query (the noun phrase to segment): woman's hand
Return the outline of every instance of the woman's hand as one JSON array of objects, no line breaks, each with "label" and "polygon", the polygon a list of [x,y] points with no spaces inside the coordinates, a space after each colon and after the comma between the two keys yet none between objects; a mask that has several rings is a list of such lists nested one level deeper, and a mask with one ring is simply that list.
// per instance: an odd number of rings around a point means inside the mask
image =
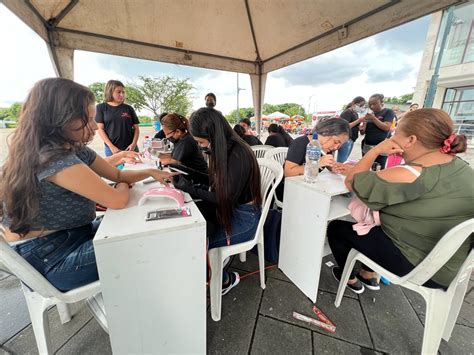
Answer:
[{"label": "woman's hand", "polygon": [[319,165],[319,167],[332,166],[334,165],[335,161],[334,157],[333,156],[328,154],[329,155],[325,155],[320,158],[318,163]]},{"label": "woman's hand", "polygon": [[159,170],[152,169],[150,172],[150,176],[156,180],[160,182],[165,185],[169,185],[168,184],[173,176],[179,175],[179,173],[177,172],[170,172]]},{"label": "woman's hand", "polygon": [[115,146],[109,146],[110,149],[113,154],[116,154],[120,152],[121,150]]},{"label": "woman's hand", "polygon": [[160,153],[159,155],[159,159],[162,164],[164,165],[168,165],[168,164],[172,163],[172,161],[171,154],[164,154]]},{"label": "woman's hand", "polygon": [[125,163],[132,164],[140,163],[142,162],[141,157],[139,153],[134,151],[122,151],[117,154],[121,155],[121,163]]},{"label": "woman's hand", "polygon": [[136,147],[136,144],[132,144],[134,143],[131,144],[124,150],[129,151],[134,151]]},{"label": "woman's hand", "polygon": [[404,152],[402,148],[392,139],[386,139],[373,148],[374,152],[375,152],[379,155],[384,154],[390,155],[395,154],[401,154]]},{"label": "woman's hand", "polygon": [[335,173],[345,175],[353,168],[353,165],[347,164],[338,163],[336,162],[332,167],[332,171]]}]

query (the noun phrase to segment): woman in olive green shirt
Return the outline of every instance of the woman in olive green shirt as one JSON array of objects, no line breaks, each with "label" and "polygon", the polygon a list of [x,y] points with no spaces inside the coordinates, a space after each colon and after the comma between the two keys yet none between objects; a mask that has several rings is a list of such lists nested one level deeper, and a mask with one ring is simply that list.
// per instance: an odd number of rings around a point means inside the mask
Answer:
[{"label": "woman in olive green shirt", "polygon": [[[349,251],[353,248],[360,251],[383,267],[400,276],[407,274],[426,257],[443,235],[453,227],[474,216],[474,170],[465,162],[454,155],[466,151],[466,136],[453,134],[453,123],[448,114],[438,109],[421,109],[406,114],[391,139],[383,141],[365,155],[346,176],[346,184],[369,208],[380,212],[381,226],[373,227],[367,235],[360,236],[352,229],[353,223],[344,221],[332,221],[328,227],[328,240],[338,266],[333,269],[333,275],[339,280]],[[472,234],[450,260],[424,286],[435,288],[446,288],[455,276],[471,249]],[[379,289],[375,273],[364,265],[359,273],[352,273],[348,285],[356,294],[364,291],[364,286],[373,290]],[[382,153],[389,154],[402,154],[406,164],[376,172],[369,171],[377,156]]]}]

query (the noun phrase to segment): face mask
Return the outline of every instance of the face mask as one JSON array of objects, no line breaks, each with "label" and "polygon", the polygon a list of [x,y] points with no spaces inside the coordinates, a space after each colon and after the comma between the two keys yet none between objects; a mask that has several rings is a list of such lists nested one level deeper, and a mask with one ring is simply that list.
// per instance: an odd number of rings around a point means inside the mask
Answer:
[{"label": "face mask", "polygon": [[208,155],[211,155],[210,142],[209,145],[206,147],[200,147],[201,152]]}]

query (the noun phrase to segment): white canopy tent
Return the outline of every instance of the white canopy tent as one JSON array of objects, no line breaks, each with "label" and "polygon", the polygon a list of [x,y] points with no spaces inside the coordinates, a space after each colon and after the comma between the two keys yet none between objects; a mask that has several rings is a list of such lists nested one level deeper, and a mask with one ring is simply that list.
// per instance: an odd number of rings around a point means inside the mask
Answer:
[{"label": "white canopy tent", "polygon": [[[14,13],[47,42],[57,76],[73,79],[74,49],[243,73],[250,74],[255,114],[260,119],[267,73],[326,52],[442,9],[462,1],[456,0],[229,0],[0,0]],[[257,119],[257,129],[261,125]]]},{"label": "white canopy tent", "polygon": [[291,117],[287,115],[278,111],[277,111],[272,113],[266,116],[269,118],[272,119],[288,119]]}]

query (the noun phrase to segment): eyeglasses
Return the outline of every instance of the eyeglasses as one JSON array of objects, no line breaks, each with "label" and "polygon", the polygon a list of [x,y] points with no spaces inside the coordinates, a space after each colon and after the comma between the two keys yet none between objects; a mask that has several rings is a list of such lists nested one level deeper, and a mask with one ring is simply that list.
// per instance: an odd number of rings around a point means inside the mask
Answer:
[{"label": "eyeglasses", "polygon": [[168,140],[174,133],[175,131],[176,133],[176,129],[172,131],[167,134],[165,134],[165,136]]}]

